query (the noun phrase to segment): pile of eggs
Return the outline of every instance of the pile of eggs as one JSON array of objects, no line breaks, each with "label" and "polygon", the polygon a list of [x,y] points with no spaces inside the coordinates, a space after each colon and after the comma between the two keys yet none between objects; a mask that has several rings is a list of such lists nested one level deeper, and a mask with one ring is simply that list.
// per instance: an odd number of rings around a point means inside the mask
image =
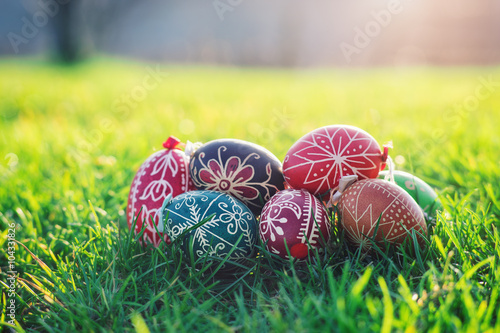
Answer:
[{"label": "pile of eggs", "polygon": [[434,215],[437,209],[442,209],[436,194],[423,180],[403,171],[382,171],[388,161],[388,147],[381,148],[375,139],[362,129],[346,125],[332,125],[313,130],[295,142],[288,151],[283,162],[265,148],[249,142],[235,139],[217,139],[198,146],[189,143],[187,147],[174,137],[170,137],[163,145],[165,149],[152,155],[142,164],[133,181],[128,199],[127,214],[128,225],[137,234],[143,230],[141,241],[157,246],[163,241],[167,243],[178,240],[184,253],[194,258],[211,257],[226,258],[230,261],[239,262],[255,255],[255,248],[260,239],[268,251],[282,258],[307,259],[312,249],[325,249],[334,223],[342,231],[348,243],[367,252],[374,244],[391,243],[396,245],[416,241],[423,246],[427,230],[426,217]]}]

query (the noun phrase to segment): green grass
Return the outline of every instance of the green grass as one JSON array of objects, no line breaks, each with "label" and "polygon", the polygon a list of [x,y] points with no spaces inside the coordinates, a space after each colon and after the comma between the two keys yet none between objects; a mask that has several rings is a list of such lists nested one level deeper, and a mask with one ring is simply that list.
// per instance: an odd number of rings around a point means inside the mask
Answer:
[{"label": "green grass", "polygon": [[[8,301],[8,225],[16,223],[15,263],[17,272],[16,321],[26,331],[70,332],[81,331],[148,332],[181,331],[276,332],[362,332],[367,331],[500,332],[500,135],[500,86],[486,90],[473,106],[475,90],[482,85],[478,77],[500,81],[500,68],[312,70],[303,71],[166,66],[161,69],[168,74],[136,104],[120,104],[121,96],[139,93],[144,79],[155,65],[98,60],[72,68],[15,60],[0,61],[0,254],[2,305]],[[250,268],[230,275],[217,274],[210,269],[193,270],[188,260],[180,254],[177,246],[143,249],[128,232],[124,211],[131,181],[140,164],[171,134],[185,140],[205,142],[216,138],[233,137],[263,145],[282,159],[291,145],[303,135],[320,126],[343,123],[362,127],[382,143],[393,141],[392,158],[399,156],[397,168],[414,173],[437,189],[448,212],[440,214],[428,238],[428,246],[417,251],[415,258],[390,249],[365,257],[347,247],[337,229],[326,254],[314,256],[308,263],[282,262],[261,250],[261,256],[251,259]],[[4,329],[8,320],[4,305],[1,319]],[[469,109],[454,106],[471,103]]]}]

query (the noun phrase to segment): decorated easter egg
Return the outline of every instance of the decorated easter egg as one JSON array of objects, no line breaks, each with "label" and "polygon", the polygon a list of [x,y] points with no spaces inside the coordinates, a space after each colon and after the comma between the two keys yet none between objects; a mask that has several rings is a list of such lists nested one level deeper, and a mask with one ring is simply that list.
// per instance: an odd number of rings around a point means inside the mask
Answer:
[{"label": "decorated easter egg", "polygon": [[233,139],[221,139],[208,142],[195,151],[191,158],[190,165],[190,173],[194,184],[198,190],[213,190],[229,194],[240,200],[251,209],[255,216],[259,215],[265,203],[278,191],[284,189],[284,182],[281,162],[270,152],[265,148],[249,142]]},{"label": "decorated easter egg", "polygon": [[310,248],[320,248],[325,246],[329,239],[330,235],[330,222],[326,211],[323,206],[321,201],[305,190],[287,189],[277,193],[268,201],[264,207],[260,218],[259,229],[261,239],[266,245],[267,250],[278,255],[283,258],[288,258],[288,250],[293,258],[303,259],[307,257]]},{"label": "decorated easter egg", "polygon": [[343,192],[337,206],[340,219],[340,225],[343,230],[348,241],[356,246],[361,246],[364,251],[371,248],[372,243],[368,238],[372,239],[376,242],[382,244],[386,242],[394,244],[401,244],[407,239],[411,242],[411,234],[413,229],[420,244],[424,245],[422,235],[427,234],[427,226],[421,209],[412,197],[400,187],[390,182],[379,179],[364,179],[356,182]]},{"label": "decorated easter egg", "polygon": [[[156,247],[160,244],[161,238],[155,229],[155,225],[158,225],[159,221],[158,211],[162,206],[164,199],[169,195],[176,196],[189,190],[194,189],[194,185],[191,183],[189,173],[189,160],[182,150],[180,141],[171,135],[163,145],[165,149],[152,154],[141,166],[135,176],[132,183],[128,198],[127,213],[127,220],[129,228],[134,228],[135,235],[139,233],[145,222],[146,225],[142,240],[150,243]],[[170,242],[166,234],[162,234],[163,239],[168,243]]]},{"label": "decorated easter egg", "polygon": [[[421,179],[409,173],[402,171],[394,171],[393,175],[395,183],[406,191],[418,204],[422,209],[426,218],[435,218],[437,210],[444,210],[436,192],[425,182]],[[384,179],[390,173],[387,171],[381,171],[378,178]]]},{"label": "decorated easter egg", "polygon": [[382,152],[377,142],[370,134],[356,127],[345,125],[332,125],[319,128],[307,134],[294,143],[285,156],[283,167],[284,178],[292,188],[305,189],[315,195],[322,195],[338,186],[340,178],[347,175],[357,175],[359,179],[376,178],[385,165],[387,154],[387,148]]},{"label": "decorated easter egg", "polygon": [[[182,251],[189,256],[193,256],[195,260],[202,258],[207,255],[213,257],[224,258],[235,248],[228,258],[229,261],[242,262],[253,254],[257,238],[257,222],[251,210],[237,199],[225,193],[213,191],[200,190],[186,192],[172,199],[167,198],[162,209],[162,219],[164,223],[164,229],[173,242],[179,238]],[[197,224],[201,224],[194,228]]]}]

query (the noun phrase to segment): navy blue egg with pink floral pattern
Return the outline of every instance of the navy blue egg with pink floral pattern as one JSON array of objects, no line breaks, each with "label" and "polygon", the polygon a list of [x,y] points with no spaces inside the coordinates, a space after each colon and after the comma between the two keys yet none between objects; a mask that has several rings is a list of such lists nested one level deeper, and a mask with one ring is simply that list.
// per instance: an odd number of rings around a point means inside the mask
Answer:
[{"label": "navy blue egg with pink floral pattern", "polygon": [[262,209],[266,202],[277,192],[284,189],[284,181],[281,163],[279,159],[266,149],[258,145],[246,141],[234,139],[218,139],[205,144],[195,151],[190,161],[190,174],[195,187],[199,190],[213,190],[229,194],[243,202],[256,216],[260,215]]}]

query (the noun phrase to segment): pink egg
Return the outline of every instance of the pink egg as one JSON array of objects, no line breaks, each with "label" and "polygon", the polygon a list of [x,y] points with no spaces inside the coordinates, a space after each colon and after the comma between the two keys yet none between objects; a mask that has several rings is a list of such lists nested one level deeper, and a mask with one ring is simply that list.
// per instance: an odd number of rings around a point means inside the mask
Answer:
[{"label": "pink egg", "polygon": [[[141,166],[135,176],[129,193],[127,209],[127,221],[130,228],[134,227],[135,234],[139,233],[142,227],[143,223],[146,223],[143,240],[150,243],[156,247],[161,243],[161,238],[158,234],[155,228],[159,222],[159,211],[165,198],[170,194],[174,197],[189,190],[195,190],[194,186],[190,180],[189,173],[189,159],[180,148],[180,141],[176,138],[171,136],[163,145],[165,149],[151,155]],[[167,243],[170,243],[168,236],[161,232],[160,234]],[[136,220],[135,226],[133,226],[134,220]]]},{"label": "pink egg", "polygon": [[[363,250],[370,250],[372,243],[367,237],[373,238],[378,243],[383,244],[384,240],[394,244],[401,244],[407,239],[411,242],[411,233],[413,229],[417,236],[418,242],[423,245],[424,238],[418,234],[427,235],[427,226],[421,208],[410,195],[397,185],[381,179],[367,179],[356,182],[343,192],[337,206],[340,219],[340,226],[345,232],[346,240],[356,246],[361,246]],[[374,234],[379,220],[377,232]]]},{"label": "pink egg", "polygon": [[288,258],[287,246],[292,257],[300,259],[306,258],[310,248],[317,248],[324,247],[329,239],[331,225],[326,211],[321,202],[306,190],[287,189],[279,192],[272,197],[265,205],[262,212],[259,227],[261,239],[266,244],[267,250],[278,255],[283,258]]},{"label": "pink egg", "polygon": [[359,179],[376,178],[380,170],[384,168],[387,155],[387,151],[382,152],[376,140],[366,132],[356,127],[345,125],[332,125],[316,129],[302,137],[290,148],[285,157],[283,165],[284,178],[292,188],[305,189],[315,195],[321,195],[338,186],[340,178],[347,175],[357,175]]}]

